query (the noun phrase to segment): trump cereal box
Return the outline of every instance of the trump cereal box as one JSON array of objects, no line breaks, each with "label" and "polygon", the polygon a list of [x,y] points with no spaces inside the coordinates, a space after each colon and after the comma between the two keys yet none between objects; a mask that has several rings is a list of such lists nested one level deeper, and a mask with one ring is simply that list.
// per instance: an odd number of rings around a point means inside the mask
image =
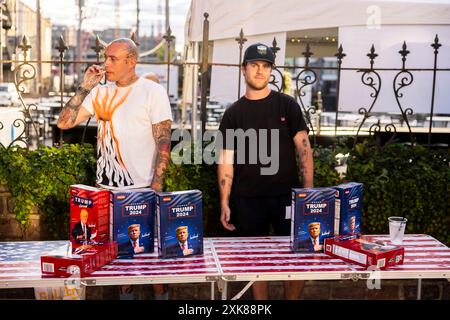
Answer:
[{"label": "trump cereal box", "polygon": [[109,190],[101,189],[85,185],[70,185],[70,238],[74,249],[82,245],[89,244],[100,244],[109,240]]},{"label": "trump cereal box", "polygon": [[291,224],[291,250],[301,252],[323,252],[323,242],[325,238],[334,236],[334,220],[335,198],[335,190],[331,188],[301,188],[299,189],[292,189]]},{"label": "trump cereal box", "polygon": [[336,191],[335,208],[335,235],[339,234],[341,236],[347,236],[351,238],[356,238],[360,236],[360,228],[362,217],[363,183],[350,182],[333,187]]},{"label": "trump cereal box", "polygon": [[404,248],[400,246],[391,244],[392,243],[378,241],[370,236],[363,236],[358,239],[341,240],[337,238],[325,239],[325,253],[331,256],[339,258],[345,261],[369,268],[370,267],[382,270],[395,265],[403,264],[404,260]]},{"label": "trump cereal box", "polygon": [[117,242],[106,242],[101,245],[82,245],[75,249],[73,254],[70,254],[66,256],[58,255],[47,255],[41,256],[41,272],[43,276],[54,277],[66,277],[75,276],[84,277],[101,268],[101,267],[115,259],[117,255]]},{"label": "trump cereal box", "polygon": [[156,192],[156,207],[158,238],[158,252],[160,257],[165,258],[189,256],[199,254],[203,254],[203,238],[202,215],[202,193],[198,190],[191,190],[187,191],[167,192]]},{"label": "trump cereal box", "polygon": [[155,204],[155,194],[153,190],[149,188],[143,188],[139,189],[119,190],[110,191],[110,238],[118,242],[118,253],[120,258],[131,258],[136,254],[154,252]]}]

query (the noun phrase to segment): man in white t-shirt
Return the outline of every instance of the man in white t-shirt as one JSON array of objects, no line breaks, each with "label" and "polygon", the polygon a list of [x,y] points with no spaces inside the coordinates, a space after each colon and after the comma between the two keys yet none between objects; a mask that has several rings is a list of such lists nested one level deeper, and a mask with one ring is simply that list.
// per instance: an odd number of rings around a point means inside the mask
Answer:
[{"label": "man in white t-shirt", "polygon": [[[75,94],[66,104],[60,114],[57,125],[61,129],[71,129],[94,115],[98,123],[97,140],[97,184],[102,187],[112,189],[123,189],[149,187],[157,191],[162,191],[164,174],[169,163],[170,153],[172,115],[168,96],[165,89],[154,81],[138,77],[135,71],[138,55],[138,51],[134,42],[129,39],[117,39],[108,44],[105,50],[105,56],[104,67],[97,65],[92,65],[87,69],[82,82]],[[166,295],[162,285],[154,285],[155,296]],[[106,75],[107,84],[99,84],[104,75]]]}]

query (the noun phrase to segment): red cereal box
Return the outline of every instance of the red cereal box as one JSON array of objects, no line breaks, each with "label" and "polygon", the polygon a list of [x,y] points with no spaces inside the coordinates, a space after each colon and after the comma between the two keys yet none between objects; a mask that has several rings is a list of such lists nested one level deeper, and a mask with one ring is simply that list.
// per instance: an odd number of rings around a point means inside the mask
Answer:
[{"label": "red cereal box", "polygon": [[69,277],[73,275],[81,277],[85,277],[112,261],[117,257],[117,242],[108,242],[102,245],[82,245],[75,249],[73,254],[67,256],[55,255],[49,255],[41,256],[41,272],[44,277]]},{"label": "red cereal box", "polygon": [[331,238],[325,239],[325,253],[331,256],[336,257],[348,262],[357,264],[366,267],[375,267],[378,269],[382,270],[395,265],[403,264],[404,260],[404,248],[400,246],[394,245],[388,242],[384,243],[375,240],[369,236],[363,236],[359,239],[344,240],[337,238]]},{"label": "red cereal box", "polygon": [[85,185],[78,184],[70,186],[70,238],[74,249],[82,245],[89,244],[93,245],[100,244],[109,240],[109,190],[101,189]]}]

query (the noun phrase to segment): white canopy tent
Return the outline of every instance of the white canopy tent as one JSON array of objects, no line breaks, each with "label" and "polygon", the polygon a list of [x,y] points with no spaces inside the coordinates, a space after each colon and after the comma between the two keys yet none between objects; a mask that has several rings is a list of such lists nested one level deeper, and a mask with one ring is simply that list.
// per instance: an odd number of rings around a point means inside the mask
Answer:
[{"label": "white canopy tent", "polygon": [[395,0],[317,0],[313,1],[297,0],[285,0],[281,1],[265,0],[193,0],[187,18],[185,37],[186,41],[202,41],[202,25],[204,12],[209,13],[210,28],[209,33],[209,40],[235,38],[242,27],[246,35],[258,35],[299,30],[329,28],[346,26],[395,25],[450,25],[450,1],[428,0],[405,1]]},{"label": "white canopy tent", "polygon": [[[280,50],[277,55],[276,65],[284,65],[285,57],[300,57],[305,48],[288,40],[296,36],[321,35],[331,35],[338,40],[331,45],[315,44],[311,45],[314,56],[331,57],[337,52],[338,47],[341,43],[347,56],[343,60],[343,67],[370,68],[367,54],[374,43],[378,56],[375,60],[374,68],[401,68],[401,57],[398,53],[405,40],[411,53],[407,57],[406,68],[432,68],[434,60],[433,50],[430,46],[437,34],[442,45],[439,50],[438,61],[438,68],[450,68],[450,1],[426,0],[407,1],[395,0],[320,0],[313,1],[295,0],[274,1],[264,0],[192,0],[186,23],[185,38],[191,49],[202,40],[204,13],[209,13],[209,40],[213,42],[211,59],[215,63],[239,64],[239,48],[235,39],[242,29],[247,40],[244,44],[244,50],[249,45],[256,42],[263,42],[270,46],[275,36]],[[372,101],[370,97],[371,89],[361,84],[361,74],[354,71],[342,71],[339,110],[356,112],[361,107],[368,107]],[[238,68],[212,66],[210,99],[224,103],[234,102],[237,98]],[[405,96],[404,103],[416,113],[429,113],[430,106],[432,72],[414,72],[414,81],[411,86],[404,89]],[[387,74],[381,74],[383,82],[377,102],[372,112],[399,112],[392,88],[392,81],[398,71]],[[450,113],[450,72],[438,72],[436,89],[434,113]],[[245,91],[242,83],[241,94]],[[188,86],[185,90],[193,92]]]}]

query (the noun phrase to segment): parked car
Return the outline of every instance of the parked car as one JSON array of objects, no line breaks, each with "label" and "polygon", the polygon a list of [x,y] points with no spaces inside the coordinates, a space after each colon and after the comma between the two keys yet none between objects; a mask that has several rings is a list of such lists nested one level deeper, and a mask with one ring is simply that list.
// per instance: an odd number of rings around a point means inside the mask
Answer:
[{"label": "parked car", "polygon": [[0,83],[0,106],[18,106],[20,103],[19,97],[14,84],[12,83]]}]

